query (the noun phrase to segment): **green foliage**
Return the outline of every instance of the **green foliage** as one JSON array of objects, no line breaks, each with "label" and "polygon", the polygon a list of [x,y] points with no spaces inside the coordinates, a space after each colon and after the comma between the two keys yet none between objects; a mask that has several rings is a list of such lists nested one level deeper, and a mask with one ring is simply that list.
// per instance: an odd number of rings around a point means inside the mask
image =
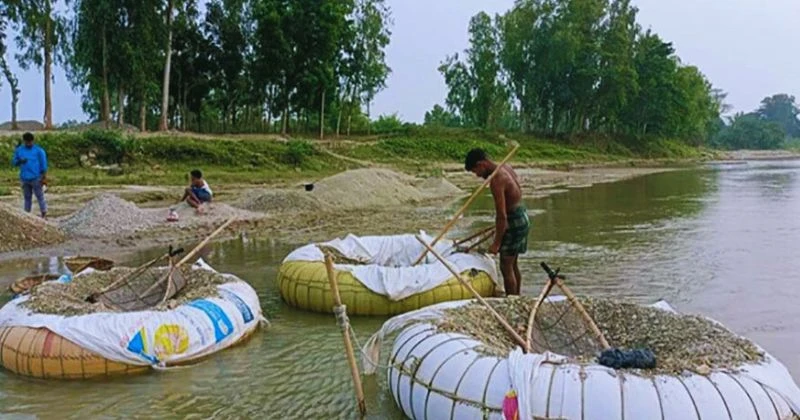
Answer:
[{"label": "green foliage", "polygon": [[288,142],[287,150],[284,153],[284,162],[294,166],[300,166],[305,162],[308,157],[313,156],[315,152],[313,146],[310,142],[301,140],[293,140]]},{"label": "green foliage", "polygon": [[373,132],[380,134],[392,133],[396,133],[402,131],[405,126],[396,113],[389,115],[381,115],[377,120],[372,123],[372,128]]},{"label": "green foliage", "polygon": [[796,137],[800,136],[800,120],[797,119],[800,114],[800,110],[795,101],[795,97],[787,94],[777,94],[763,99],[760,107],[757,112],[762,118],[780,125],[786,135],[790,137]]},{"label": "green foliage", "polygon": [[736,149],[777,149],[785,146],[786,136],[781,126],[775,122],[766,120],[757,114],[741,114],[741,113],[732,118],[730,125],[721,130],[713,140],[713,145],[719,148],[735,150]]},{"label": "green foliage", "polygon": [[679,139],[694,145],[704,144],[722,109],[721,98],[697,68],[681,66],[672,46],[650,31],[642,32],[636,22],[637,9],[626,0],[519,0],[510,11],[492,21],[484,12],[474,16],[469,25],[470,46],[463,61],[456,55],[447,58],[440,68],[449,90],[446,100],[448,111],[457,118],[451,119],[439,111],[436,122],[459,120],[463,126],[540,133],[553,137],[581,137],[586,133],[632,136],[643,142],[653,136]]}]

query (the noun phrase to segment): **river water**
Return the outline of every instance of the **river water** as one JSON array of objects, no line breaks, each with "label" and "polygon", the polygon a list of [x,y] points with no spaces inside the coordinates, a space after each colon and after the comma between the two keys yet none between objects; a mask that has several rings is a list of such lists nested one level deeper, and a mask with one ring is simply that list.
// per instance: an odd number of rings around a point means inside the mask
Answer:
[{"label": "river water", "polygon": [[[543,261],[562,270],[575,293],[631,299],[647,303],[663,298],[680,310],[707,315],[720,321],[736,332],[756,341],[787,365],[795,378],[800,380],[800,288],[796,287],[800,264],[800,216],[800,160],[721,165],[656,174],[616,183],[597,185],[526,202],[534,216],[528,254],[520,257],[524,294],[536,295],[546,279],[538,264]],[[51,382],[23,379],[0,371],[0,418],[144,417],[149,418],[356,418],[349,371],[344,357],[341,334],[332,316],[307,313],[286,306],[280,299],[274,282],[280,260],[297,245],[240,239],[216,245],[207,260],[220,271],[231,272],[249,281],[257,289],[265,315],[272,324],[243,346],[223,352],[195,367],[128,378],[83,382]],[[370,419],[402,418],[385,385],[384,373],[364,379]],[[383,319],[351,319],[361,342],[382,325]],[[8,264],[0,269],[3,276],[12,277],[27,273],[42,261]],[[479,200],[472,214],[491,216],[491,199]],[[154,250],[132,256],[131,263],[143,261],[164,251]]]}]

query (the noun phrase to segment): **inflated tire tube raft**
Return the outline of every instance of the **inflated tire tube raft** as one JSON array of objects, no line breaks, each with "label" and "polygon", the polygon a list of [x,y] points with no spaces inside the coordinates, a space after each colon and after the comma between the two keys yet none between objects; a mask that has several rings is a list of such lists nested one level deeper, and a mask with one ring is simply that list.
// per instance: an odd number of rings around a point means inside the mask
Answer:
[{"label": "inflated tire tube raft", "polygon": [[[475,349],[485,344],[463,334],[438,332],[432,321],[439,316],[435,311],[459,306],[463,302],[449,302],[421,310],[424,314],[411,313],[390,319],[365,347],[364,366],[374,371],[377,349],[383,336],[398,330],[389,359],[388,385],[396,403],[406,416],[413,419],[472,419],[485,418],[505,420],[554,419],[655,419],[674,420],[697,419],[793,419],[800,411],[800,391],[783,364],[764,351],[766,362],[741,366],[734,371],[712,370],[708,376],[688,372],[683,375],[640,376],[593,363],[577,364],[553,353],[524,354],[518,346],[507,358],[487,356]],[[675,311],[663,301],[652,306],[671,311]]]},{"label": "inflated tire tube raft", "polygon": [[[342,302],[350,315],[366,315],[379,316],[399,314],[442,302],[468,299],[474,296],[448,269],[430,253],[418,266],[410,266],[425,249],[413,235],[371,236],[359,237],[350,234],[345,238],[319,244],[310,244],[297,249],[286,257],[279,268],[278,281],[281,298],[291,306],[310,311],[331,313],[333,305],[330,285],[324,261],[324,255],[320,248],[331,250],[340,257],[334,266]],[[435,247],[482,297],[494,296],[498,277],[493,259],[488,256],[475,253],[468,254],[455,252],[452,241],[441,240]],[[431,244],[433,238],[422,233],[421,237]]]},{"label": "inflated tire tube raft", "polygon": [[[0,309],[0,365],[9,371],[23,376],[46,379],[82,379],[128,375],[194,363],[215,353],[243,342],[256,331],[263,318],[257,294],[248,283],[229,274],[223,274],[232,281],[216,286],[220,296],[194,300],[168,311],[106,312],[70,317],[35,313],[19,305],[28,299],[27,295],[17,297]],[[214,270],[201,260],[192,269]]]}]

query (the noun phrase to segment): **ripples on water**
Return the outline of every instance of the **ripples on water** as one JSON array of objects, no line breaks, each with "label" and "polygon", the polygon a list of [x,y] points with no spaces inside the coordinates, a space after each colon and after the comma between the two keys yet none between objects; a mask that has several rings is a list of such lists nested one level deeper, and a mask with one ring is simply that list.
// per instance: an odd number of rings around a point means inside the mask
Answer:
[{"label": "ripples on water", "polygon": [[[683,310],[709,315],[760,343],[785,363],[797,378],[800,369],[800,310],[796,304],[800,291],[793,285],[800,269],[800,249],[795,245],[800,231],[800,189],[796,183],[800,166],[795,162],[719,165],[712,168],[663,173],[612,184],[602,184],[528,202],[533,224],[528,253],[519,259],[524,278],[523,293],[537,295],[546,278],[538,265],[541,260],[561,269],[576,292],[648,302],[663,298]],[[235,273],[256,287],[266,316],[272,324],[243,346],[222,352],[198,366],[136,377],[104,381],[64,383],[26,380],[0,372],[0,413],[5,418],[161,417],[198,418],[354,418],[354,399],[340,332],[332,316],[306,313],[289,308],[281,302],[274,284],[278,262],[295,247],[263,241],[238,240],[216,246],[208,260],[218,269]],[[363,380],[371,419],[402,418],[386,388],[384,371]],[[384,319],[353,318],[353,325],[362,342],[381,325]],[[474,213],[484,223],[491,220],[491,199],[478,200]],[[15,264],[2,267],[4,274],[13,277],[30,271],[34,266]],[[156,250],[134,256],[131,262],[138,263],[164,251]],[[50,262],[37,262],[44,270]],[[384,346],[385,357],[391,342]]]}]

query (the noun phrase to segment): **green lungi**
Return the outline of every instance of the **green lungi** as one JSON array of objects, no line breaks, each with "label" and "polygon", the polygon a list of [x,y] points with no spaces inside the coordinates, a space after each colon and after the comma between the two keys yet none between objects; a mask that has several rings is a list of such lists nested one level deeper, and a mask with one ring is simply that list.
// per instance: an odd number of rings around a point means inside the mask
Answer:
[{"label": "green lungi", "polygon": [[507,228],[503,236],[500,251],[501,256],[514,256],[519,254],[523,254],[527,252],[527,243],[530,225],[530,222],[525,205],[520,203],[515,210],[507,214]]}]

